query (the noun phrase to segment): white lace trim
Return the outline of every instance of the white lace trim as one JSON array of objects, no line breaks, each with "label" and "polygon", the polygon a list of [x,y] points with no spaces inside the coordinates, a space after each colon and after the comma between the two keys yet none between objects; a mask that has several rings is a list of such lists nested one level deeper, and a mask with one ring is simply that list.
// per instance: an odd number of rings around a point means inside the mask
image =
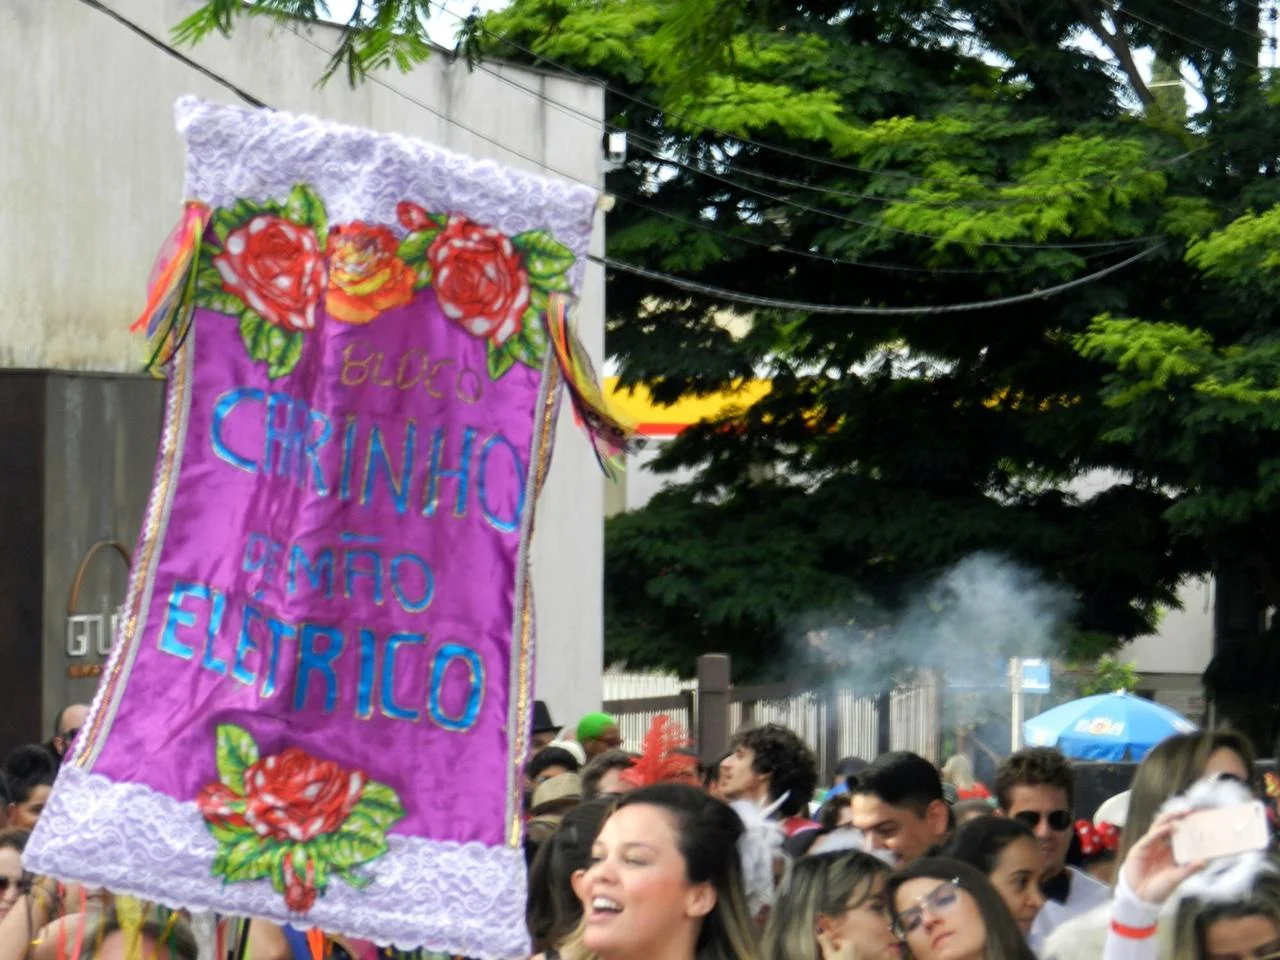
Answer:
[{"label": "white lace trim", "polygon": [[[181,802],[142,785],[116,782],[65,764],[24,856],[28,868],[40,874],[103,887],[175,908],[215,910],[224,914],[259,917],[282,923],[299,922],[267,880],[224,885],[210,870],[216,847],[195,804]],[[370,887],[358,891],[334,877],[303,922],[329,931],[405,949],[417,948],[489,960],[528,957],[529,947],[525,922],[526,879],[523,852],[519,849],[434,841],[393,835],[388,838],[390,851],[377,861]]]},{"label": "white lace trim", "polygon": [[431,213],[460,213],[512,236],[533,229],[548,229],[578,257],[569,275],[575,291],[580,286],[585,268],[597,194],[593,189],[508,168],[493,161],[474,159],[403,135],[379,133],[282,112],[222,106],[185,96],[176,103],[177,127],[187,138],[186,196],[217,207],[228,206],[241,198],[258,201],[284,198],[297,182],[307,182],[323,197],[330,223],[361,221],[396,225],[396,204],[404,199],[421,205]]}]

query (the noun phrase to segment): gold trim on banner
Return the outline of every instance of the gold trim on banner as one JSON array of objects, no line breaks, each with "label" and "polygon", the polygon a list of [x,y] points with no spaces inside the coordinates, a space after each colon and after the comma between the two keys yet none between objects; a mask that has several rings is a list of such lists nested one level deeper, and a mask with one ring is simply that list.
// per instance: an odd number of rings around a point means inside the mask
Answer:
[{"label": "gold trim on banner", "polygon": [[[519,644],[515,665],[517,672],[516,720],[511,749],[512,763],[518,767],[521,753],[517,746],[527,742],[530,707],[533,612],[531,572],[527,554],[531,550],[535,523],[531,523],[520,560],[523,567]],[[536,522],[536,502],[542,491],[550,464],[559,389],[559,371],[554,363],[549,366],[546,378],[544,404],[536,454],[533,517]],[[523,771],[517,768],[513,780],[515,794],[508,843],[513,848],[520,846],[523,832],[523,809],[518,800],[521,792],[520,785],[523,781]]]},{"label": "gold trim on banner", "polygon": [[114,716],[115,700],[120,679],[133,658],[143,606],[150,601],[156,551],[163,539],[168,520],[171,491],[185,438],[189,408],[189,381],[192,375],[193,330],[189,332],[172,363],[173,374],[167,388],[165,424],[163,428],[161,458],[146,515],[140,561],[130,574],[130,599],[128,615],[102,680],[82,746],[75,750],[75,765],[88,769],[96,758],[98,740]]}]

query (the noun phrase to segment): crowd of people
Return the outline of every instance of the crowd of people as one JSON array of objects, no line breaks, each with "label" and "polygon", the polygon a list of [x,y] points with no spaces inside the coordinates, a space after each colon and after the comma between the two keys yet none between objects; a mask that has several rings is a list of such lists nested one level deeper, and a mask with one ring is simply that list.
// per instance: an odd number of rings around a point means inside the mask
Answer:
[{"label": "crowd of people", "polygon": [[[909,751],[839,761],[833,783],[820,784],[816,756],[798,735],[771,723],[738,732],[725,755],[705,763],[680,727],[659,717],[635,754],[626,751],[615,719],[591,713],[570,730],[560,730],[539,703],[525,783],[528,930],[538,960],[1188,960],[1278,960],[1280,951],[1280,860],[1256,851],[1206,862],[1178,863],[1171,842],[1179,820],[1200,807],[1245,802],[1260,791],[1252,745],[1230,730],[1174,735],[1154,748],[1137,768],[1130,789],[1091,811],[1077,810],[1076,769],[1058,750],[1033,746],[1002,760],[988,791],[965,757],[954,757],[941,767]],[[64,886],[23,871],[22,851],[87,711],[79,704],[60,713],[53,741],[13,751],[0,777],[0,960],[120,960],[162,952],[181,960],[197,960],[197,941],[184,915],[99,892]],[[255,960],[372,960],[392,953],[363,943],[254,920],[238,956]]]}]

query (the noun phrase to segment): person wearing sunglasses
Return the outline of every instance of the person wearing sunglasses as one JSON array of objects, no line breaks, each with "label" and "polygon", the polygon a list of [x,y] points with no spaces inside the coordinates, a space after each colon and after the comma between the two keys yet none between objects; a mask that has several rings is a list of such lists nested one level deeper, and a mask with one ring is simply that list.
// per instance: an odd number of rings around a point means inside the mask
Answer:
[{"label": "person wearing sunglasses", "polygon": [[24,876],[22,853],[30,834],[28,830],[17,828],[0,831],[0,921],[9,912],[18,899],[22,891]]},{"label": "person wearing sunglasses", "polygon": [[86,704],[77,703],[65,706],[58,714],[55,720],[55,734],[50,747],[60,760],[66,759],[82,726],[87,722],[89,708]]},{"label": "person wearing sunglasses", "polygon": [[1053,748],[1033,747],[1014,752],[1002,762],[997,772],[995,783],[1000,812],[1028,827],[1034,835],[1042,857],[1041,889],[1045,897],[1045,904],[1036,917],[1028,938],[1031,947],[1039,953],[1046,937],[1059,925],[1109,901],[1110,889],[1082,871],[1067,866],[1066,861],[1074,832],[1073,806],[1075,783],[1074,771],[1064,754]]},{"label": "person wearing sunglasses", "polygon": [[1005,902],[986,877],[974,867],[951,859],[926,857],[918,860],[890,878],[886,888],[894,930],[914,960],[1035,960]]}]

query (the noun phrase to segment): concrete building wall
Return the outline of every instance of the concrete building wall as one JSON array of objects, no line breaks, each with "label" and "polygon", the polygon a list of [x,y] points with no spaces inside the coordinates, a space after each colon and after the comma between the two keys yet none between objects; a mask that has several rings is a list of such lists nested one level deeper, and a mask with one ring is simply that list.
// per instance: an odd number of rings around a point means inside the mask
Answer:
[{"label": "concrete building wall", "polygon": [[[1157,700],[1193,718],[1204,712],[1205,704],[1200,677],[1213,655],[1214,620],[1213,582],[1211,578],[1192,578],[1183,583],[1178,592],[1181,608],[1166,612],[1156,633],[1135,639],[1121,650],[1120,656],[1133,662],[1144,678],[1144,689],[1152,692]],[[1072,493],[1084,498],[1091,497],[1120,481],[1122,477],[1110,471],[1096,471],[1078,479],[1071,486]]]},{"label": "concrete building wall", "polygon": [[[0,244],[0,368],[122,374],[138,371],[141,349],[126,329],[139,309],[155,253],[181,211],[184,149],[174,129],[173,102],[186,93],[221,102],[239,103],[233,94],[88,5],[62,0],[6,0],[0,7],[0,212],[5,225]],[[602,123],[563,111],[483,71],[473,71],[441,54],[409,75],[391,74],[352,90],[339,78],[322,88],[316,85],[338,36],[336,29],[318,25],[305,37],[260,20],[246,20],[231,40],[213,38],[186,53],[273,107],[422,138],[461,152],[600,185]],[[599,703],[602,653],[602,488],[593,456],[566,409],[558,426],[555,460],[539,508],[533,563],[539,629],[538,690],[559,716],[573,716]],[[51,453],[88,442],[89,422],[67,419],[64,431],[55,418],[72,415],[76,393],[105,389],[100,414],[119,418],[130,405],[133,388],[116,379],[112,388],[67,382],[54,393],[48,445]],[[603,116],[602,88],[515,67],[488,65],[505,77],[597,119]],[[106,0],[109,6],[161,39],[199,4],[195,0]],[[588,268],[579,317],[580,335],[598,362],[603,351],[603,276],[599,266]],[[96,533],[91,513],[70,513],[55,537],[66,539],[46,561],[51,571]],[[131,546],[147,490],[129,477],[107,526],[128,526]],[[156,423],[148,416],[119,428],[130,457],[156,445]],[[94,502],[97,478],[69,472],[57,492],[68,505]],[[46,601],[53,604],[61,587],[50,581]],[[596,252],[603,250],[603,217],[594,240]],[[45,566],[46,558],[31,554],[27,561]]]},{"label": "concrete building wall", "polygon": [[627,457],[625,472],[616,484],[610,484],[606,491],[606,515],[642,508],[656,494],[668,485],[686,482],[696,476],[696,471],[684,469],[665,474],[657,474],[649,468],[668,441],[664,439],[650,439],[643,449]]},{"label": "concrete building wall", "polygon": [[[127,568],[115,549],[103,548],[87,559],[88,550],[100,542],[117,542],[132,554],[145,509],[163,415],[163,384],[150,377],[52,374],[45,379],[45,445],[43,571],[45,616],[42,635],[45,652],[42,682],[42,723],[47,734],[62,704],[90,701],[98,683],[96,666],[104,661],[95,623],[86,624],[79,632],[88,648],[80,653],[78,641],[68,648],[67,613],[104,617],[100,624],[109,628],[111,614],[124,600],[127,587]],[[82,561],[87,560],[79,590],[72,596],[73,581]]]}]

